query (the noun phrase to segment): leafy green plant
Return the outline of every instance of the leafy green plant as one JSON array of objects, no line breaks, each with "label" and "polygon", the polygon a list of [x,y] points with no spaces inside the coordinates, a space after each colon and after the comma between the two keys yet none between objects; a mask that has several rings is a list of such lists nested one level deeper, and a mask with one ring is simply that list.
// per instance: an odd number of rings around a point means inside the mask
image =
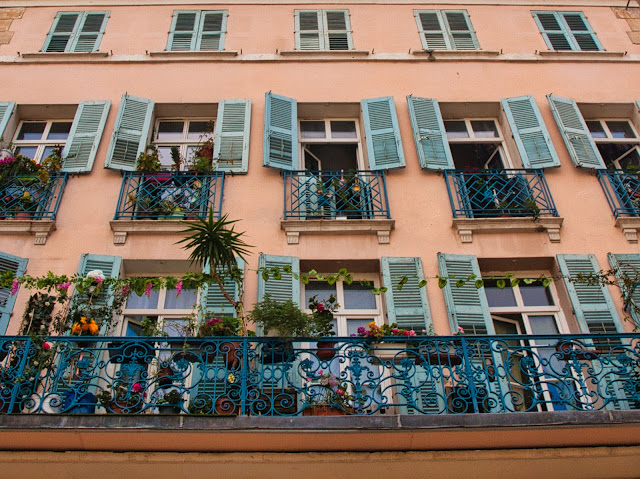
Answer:
[{"label": "leafy green plant", "polygon": [[237,318],[226,316],[218,317],[211,315],[206,315],[198,330],[198,337],[219,336],[237,336],[241,330],[240,322]]},{"label": "leafy green plant", "polygon": [[146,151],[140,153],[137,159],[136,166],[137,171],[158,172],[162,170],[162,166],[158,156],[157,148],[153,145],[148,145]]},{"label": "leafy green plant", "polygon": [[307,337],[311,335],[312,327],[312,321],[309,315],[305,313],[291,300],[280,302],[274,300],[267,294],[262,301],[255,304],[253,310],[249,316],[252,321],[263,328],[266,334],[273,330],[280,336],[289,338],[294,337]]}]

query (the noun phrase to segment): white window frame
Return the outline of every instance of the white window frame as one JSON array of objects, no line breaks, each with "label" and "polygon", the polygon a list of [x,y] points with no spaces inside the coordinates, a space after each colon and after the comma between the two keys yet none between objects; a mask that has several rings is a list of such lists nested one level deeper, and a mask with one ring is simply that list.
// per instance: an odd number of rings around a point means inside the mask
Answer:
[{"label": "white window frame", "polygon": [[[640,159],[640,138],[633,122],[627,118],[585,118],[585,122],[587,125],[587,129],[596,145],[603,144],[620,144],[635,145],[635,147],[631,147],[628,151],[613,161],[613,165],[618,169],[623,169],[619,162],[623,158],[635,150]],[[629,125],[635,137],[633,138],[614,138],[612,135],[607,123],[611,121],[625,122]],[[588,122],[599,122],[607,138],[596,138],[588,127]],[[607,162],[605,158],[602,158],[606,165]]]},{"label": "white window frame", "polygon": [[[13,151],[15,151],[19,148],[32,147],[36,147],[36,152],[32,158],[36,163],[40,164],[45,157],[43,156],[46,148],[51,147],[60,146],[61,150],[64,149],[73,125],[73,118],[69,119],[57,119],[35,120],[21,120],[15,132],[14,137],[11,143]],[[40,140],[17,140],[24,124],[28,124],[31,123],[45,123],[45,128]],[[55,122],[62,122],[69,123],[69,133],[66,139],[62,140],[61,139],[49,140],[46,139],[52,126]]]},{"label": "white window frame", "polygon": [[[446,138],[449,144],[481,143],[486,144],[498,144],[497,150],[503,158],[503,164],[502,168],[507,169],[512,167],[512,162],[505,144],[504,136],[501,130],[501,125],[499,119],[494,117],[468,117],[463,118],[444,118],[443,120],[445,127]],[[493,121],[498,135],[497,137],[476,137],[471,124],[472,121]],[[467,138],[450,137],[446,129],[446,123],[455,121],[464,121],[469,137]],[[486,168],[491,159],[485,162],[484,167]]]},{"label": "white window frame", "polygon": [[[301,170],[305,170],[305,146],[308,144],[349,144],[356,145],[356,154],[357,170],[365,170],[364,163],[362,143],[362,137],[360,129],[360,119],[356,118],[341,118],[330,117],[326,118],[298,118],[298,141],[300,165]],[[353,121],[355,126],[356,138],[333,138],[331,130],[331,121]],[[301,123],[310,121],[319,122],[324,122],[325,126],[325,138],[303,138]],[[316,159],[320,165],[319,170],[323,170],[320,159]]]},{"label": "white window frame", "polygon": [[[196,147],[203,142],[215,135],[216,119],[210,118],[200,118],[196,117],[192,118],[180,117],[182,118],[167,117],[165,118],[156,118],[154,132],[153,144],[157,147],[168,147],[177,146],[181,157],[181,171],[185,169],[189,162],[188,154],[190,147]],[[181,139],[163,140],[158,139],[160,122],[183,122],[183,130]],[[193,121],[205,121],[211,125],[211,132],[204,136],[196,139],[188,139],[188,132],[189,124]],[[163,166],[173,165],[169,156],[167,164],[163,163]]]}]

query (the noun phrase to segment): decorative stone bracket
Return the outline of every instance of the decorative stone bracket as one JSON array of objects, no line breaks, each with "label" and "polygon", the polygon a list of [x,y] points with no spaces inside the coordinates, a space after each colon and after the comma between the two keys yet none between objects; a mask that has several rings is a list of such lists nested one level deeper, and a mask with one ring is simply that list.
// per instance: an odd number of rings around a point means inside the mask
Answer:
[{"label": "decorative stone bracket", "polygon": [[46,244],[47,239],[50,233],[56,229],[54,220],[10,219],[6,220],[0,221],[0,234],[18,234],[35,235],[34,244],[38,245],[42,245]]},{"label": "decorative stone bracket", "polygon": [[281,221],[281,229],[286,232],[288,244],[298,244],[300,234],[330,234],[339,235],[368,234],[377,235],[379,244],[390,244],[390,233],[395,225],[395,220],[385,219],[348,219],[307,219],[306,220],[290,219]]},{"label": "decorative stone bracket", "polygon": [[110,226],[114,234],[114,245],[124,245],[126,241],[128,234],[176,234],[185,230],[185,225],[177,220],[167,220],[160,219],[156,220],[114,220],[110,221]]},{"label": "decorative stone bracket", "polygon": [[634,217],[620,217],[616,219],[616,227],[621,228],[622,232],[629,243],[638,243],[638,232],[640,229],[640,218]]},{"label": "decorative stone bracket", "polygon": [[473,240],[473,233],[530,232],[546,232],[551,242],[556,243],[560,242],[560,229],[564,219],[560,217],[541,217],[534,221],[532,217],[505,217],[503,218],[457,218],[453,220],[453,227],[458,233],[462,243],[471,243]]}]

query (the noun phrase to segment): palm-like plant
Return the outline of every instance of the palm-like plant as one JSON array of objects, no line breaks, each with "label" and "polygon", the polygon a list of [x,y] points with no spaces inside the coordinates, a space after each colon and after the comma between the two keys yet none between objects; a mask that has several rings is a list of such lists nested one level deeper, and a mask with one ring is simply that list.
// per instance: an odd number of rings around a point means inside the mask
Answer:
[{"label": "palm-like plant", "polygon": [[235,309],[241,322],[243,334],[246,334],[246,322],[244,317],[241,293],[238,301],[230,295],[224,286],[223,278],[230,276],[236,283],[241,292],[243,277],[237,266],[236,257],[244,258],[252,246],[247,244],[242,238],[243,232],[236,232],[233,226],[238,220],[228,220],[226,214],[216,221],[214,217],[213,208],[210,207],[207,218],[199,217],[194,222],[186,221],[182,222],[189,227],[182,231],[187,236],[175,244],[185,243],[183,248],[191,251],[189,258],[191,264],[196,263],[202,266],[209,264],[211,278],[217,285],[224,296]]}]

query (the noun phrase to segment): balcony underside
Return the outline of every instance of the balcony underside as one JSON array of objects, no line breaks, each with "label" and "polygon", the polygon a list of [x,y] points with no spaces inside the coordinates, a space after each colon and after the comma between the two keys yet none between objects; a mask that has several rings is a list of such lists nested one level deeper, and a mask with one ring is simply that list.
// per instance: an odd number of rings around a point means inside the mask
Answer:
[{"label": "balcony underside", "polygon": [[303,220],[289,219],[281,221],[281,229],[286,232],[288,244],[298,244],[300,234],[323,234],[340,235],[367,234],[376,235],[380,244],[388,244],[390,241],[390,233],[395,225],[395,220],[387,219],[348,219],[344,217],[346,219],[307,219]]},{"label": "balcony underside", "polygon": [[458,233],[463,243],[473,242],[473,233],[508,233],[531,232],[547,232],[550,242],[556,243],[560,242],[560,229],[564,219],[560,217],[540,217],[535,220],[531,217],[502,217],[498,218],[453,218],[453,227]]},{"label": "balcony underside", "polygon": [[117,245],[121,245],[125,244],[128,234],[177,234],[185,230],[185,225],[178,219],[165,219],[143,220],[128,220],[122,219],[120,220],[110,220],[110,227],[114,234],[113,242]]}]

